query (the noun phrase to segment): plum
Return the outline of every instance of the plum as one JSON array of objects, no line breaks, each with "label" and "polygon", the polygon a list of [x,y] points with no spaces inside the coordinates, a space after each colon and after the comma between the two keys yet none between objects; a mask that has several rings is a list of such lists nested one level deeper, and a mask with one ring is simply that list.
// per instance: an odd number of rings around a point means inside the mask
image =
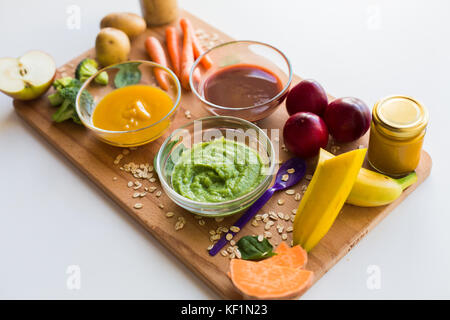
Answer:
[{"label": "plum", "polygon": [[327,107],[324,114],[324,120],[331,134],[335,139],[338,142],[344,143],[356,140],[365,134],[370,127],[371,117],[371,112],[367,105],[360,99],[352,97],[344,97],[332,101]]},{"label": "plum", "polygon": [[288,118],[283,129],[283,134],[285,145],[292,153],[301,158],[308,158],[317,155],[321,148],[326,148],[328,141],[328,130],[326,125],[322,118],[315,114],[310,112],[298,112]]},{"label": "plum", "polygon": [[290,116],[298,112],[311,112],[320,116],[322,115],[326,108],[328,104],[328,99],[325,91],[321,85],[313,79],[307,79],[300,82],[290,90],[287,96],[286,101],[286,109]]}]

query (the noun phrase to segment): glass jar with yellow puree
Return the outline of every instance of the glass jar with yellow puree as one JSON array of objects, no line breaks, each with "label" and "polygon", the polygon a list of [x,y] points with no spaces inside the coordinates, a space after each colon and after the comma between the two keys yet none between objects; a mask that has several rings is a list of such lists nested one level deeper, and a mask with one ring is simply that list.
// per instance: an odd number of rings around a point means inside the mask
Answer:
[{"label": "glass jar with yellow puree", "polygon": [[375,105],[372,112],[372,119],[368,152],[368,160],[372,167],[385,174],[393,176],[400,176],[405,175],[415,170],[420,160],[422,146],[429,118],[427,110],[418,101],[406,96],[391,96],[378,101]]}]

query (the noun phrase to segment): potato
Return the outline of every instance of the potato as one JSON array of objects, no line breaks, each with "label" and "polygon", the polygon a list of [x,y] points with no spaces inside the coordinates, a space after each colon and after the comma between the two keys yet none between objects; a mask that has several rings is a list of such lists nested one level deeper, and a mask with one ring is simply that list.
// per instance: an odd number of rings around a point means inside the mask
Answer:
[{"label": "potato", "polygon": [[127,34],[131,38],[136,36],[140,34],[145,31],[146,27],[146,23],[144,19],[138,15],[133,13],[127,13],[113,13],[109,14],[102,19],[100,24],[100,28],[111,27],[121,30]]},{"label": "potato", "polygon": [[128,56],[130,51],[130,41],[127,35],[122,31],[118,29],[108,27],[100,30],[96,38],[96,45],[95,43],[97,61],[104,67],[114,64],[122,62],[128,60]]}]

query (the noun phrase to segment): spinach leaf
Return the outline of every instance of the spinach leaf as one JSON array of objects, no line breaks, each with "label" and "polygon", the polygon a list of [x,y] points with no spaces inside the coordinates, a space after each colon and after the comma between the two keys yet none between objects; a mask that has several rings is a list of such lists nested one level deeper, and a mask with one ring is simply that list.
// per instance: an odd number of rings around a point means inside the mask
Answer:
[{"label": "spinach leaf", "polygon": [[119,88],[139,83],[141,79],[142,74],[138,67],[142,63],[138,62],[132,62],[128,63],[124,63],[116,67],[119,69],[114,79],[115,88]]},{"label": "spinach leaf", "polygon": [[240,252],[243,260],[259,260],[267,258],[276,255],[276,253],[272,251],[273,247],[265,237],[262,242],[259,242],[257,236],[243,236],[237,243]]}]

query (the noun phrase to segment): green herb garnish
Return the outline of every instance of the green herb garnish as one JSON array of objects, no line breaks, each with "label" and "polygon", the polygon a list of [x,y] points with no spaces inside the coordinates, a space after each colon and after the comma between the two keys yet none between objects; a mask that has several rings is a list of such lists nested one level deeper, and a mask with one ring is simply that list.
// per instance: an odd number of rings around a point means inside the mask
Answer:
[{"label": "green herb garnish", "polygon": [[138,67],[142,63],[138,62],[132,62],[128,63],[124,63],[117,66],[119,70],[116,75],[114,81],[115,87],[118,88],[136,84],[140,82],[142,74]]},{"label": "green herb garnish", "polygon": [[259,260],[267,258],[277,254],[273,251],[273,247],[265,237],[260,243],[257,236],[243,236],[237,243],[240,252],[243,260]]}]

